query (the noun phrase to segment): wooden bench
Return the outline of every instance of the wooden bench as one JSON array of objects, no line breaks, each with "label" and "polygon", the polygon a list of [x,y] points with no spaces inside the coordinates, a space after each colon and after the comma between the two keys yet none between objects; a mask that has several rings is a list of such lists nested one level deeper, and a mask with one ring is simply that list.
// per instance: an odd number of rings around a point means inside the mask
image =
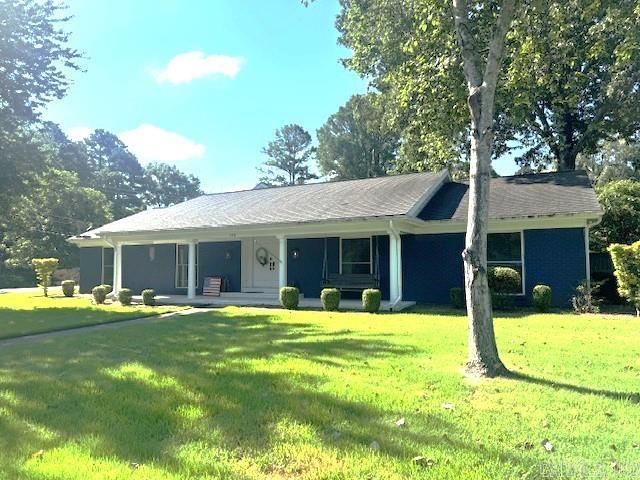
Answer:
[{"label": "wooden bench", "polygon": [[361,291],[370,288],[379,288],[379,281],[373,274],[342,274],[334,273],[328,275],[328,278],[322,282],[322,288],[335,288],[344,291]]}]

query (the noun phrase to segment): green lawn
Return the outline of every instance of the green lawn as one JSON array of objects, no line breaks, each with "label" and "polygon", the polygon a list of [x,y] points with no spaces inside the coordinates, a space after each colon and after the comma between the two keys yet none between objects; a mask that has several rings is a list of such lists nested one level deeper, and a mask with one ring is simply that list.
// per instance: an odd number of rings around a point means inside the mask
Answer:
[{"label": "green lawn", "polygon": [[[640,323],[630,316],[521,315],[495,321],[502,358],[517,376],[471,384],[459,374],[466,350],[466,320],[458,314],[430,313],[368,315],[360,313],[288,312],[278,310],[228,308],[218,311],[168,319],[154,324],[130,326],[0,349],[0,478],[57,479],[240,479],[563,478],[638,478],[640,471],[640,406],[638,399],[640,364]],[[542,449],[543,438],[554,444],[552,453]],[[416,456],[426,457],[419,465],[411,461]],[[407,419],[404,427],[394,424],[400,418]],[[369,447],[375,440],[380,451]]]},{"label": "green lawn", "polygon": [[60,288],[51,288],[48,297],[44,297],[41,290],[21,291],[6,293],[0,293],[0,339],[50,331],[62,330],[82,326],[113,322],[128,319],[148,316],[177,309],[173,307],[155,307],[133,306],[125,307],[117,304],[94,305],[89,296],[77,296],[69,298],[63,296]]}]

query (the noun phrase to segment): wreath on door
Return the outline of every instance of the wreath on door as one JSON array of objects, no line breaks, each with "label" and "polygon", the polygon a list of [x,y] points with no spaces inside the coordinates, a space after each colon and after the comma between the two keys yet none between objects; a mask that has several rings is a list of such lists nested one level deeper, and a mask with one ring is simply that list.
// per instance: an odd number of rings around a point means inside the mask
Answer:
[{"label": "wreath on door", "polygon": [[263,247],[261,247],[256,250],[255,255],[257,262],[262,266],[266,266],[268,262],[268,251]]}]

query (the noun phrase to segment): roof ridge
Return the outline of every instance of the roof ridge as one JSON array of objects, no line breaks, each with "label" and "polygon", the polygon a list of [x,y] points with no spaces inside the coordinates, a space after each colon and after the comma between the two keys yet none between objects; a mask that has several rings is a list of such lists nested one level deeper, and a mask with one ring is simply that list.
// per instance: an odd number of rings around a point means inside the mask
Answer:
[{"label": "roof ridge", "polygon": [[418,172],[411,172],[387,175],[382,175],[374,177],[351,179],[327,180],[326,181],[291,185],[275,185],[260,189],[250,188],[240,190],[219,192],[207,193],[195,198],[200,198],[206,196],[211,196],[234,193],[251,192],[251,191],[268,190],[298,187],[307,187],[330,184],[342,184],[350,182],[359,182],[398,177],[405,177],[415,175],[438,175],[443,171],[441,170],[437,172],[428,171]]}]

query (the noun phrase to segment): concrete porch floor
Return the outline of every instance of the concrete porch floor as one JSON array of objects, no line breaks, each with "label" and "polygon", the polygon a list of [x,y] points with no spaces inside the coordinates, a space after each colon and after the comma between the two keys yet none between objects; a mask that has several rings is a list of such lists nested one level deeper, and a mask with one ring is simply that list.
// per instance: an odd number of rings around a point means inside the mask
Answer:
[{"label": "concrete porch floor", "polygon": [[[253,295],[249,293],[245,294],[237,294],[227,297],[223,295],[219,297],[205,296],[197,296],[193,299],[189,299],[184,295],[156,295],[156,303],[159,305],[176,305],[209,306],[215,307],[232,306],[275,307],[280,307],[279,299],[277,295],[271,295],[259,294]],[[322,305],[320,299],[314,298],[308,298],[300,297],[299,308],[321,309]],[[340,309],[355,311],[362,310],[362,305],[360,300],[342,299],[340,303]],[[403,301],[396,305],[393,311],[400,311],[416,304],[410,301]],[[390,303],[382,300],[380,310],[383,311],[391,311]],[[134,296],[132,300],[136,303],[141,303],[141,296]]]}]

